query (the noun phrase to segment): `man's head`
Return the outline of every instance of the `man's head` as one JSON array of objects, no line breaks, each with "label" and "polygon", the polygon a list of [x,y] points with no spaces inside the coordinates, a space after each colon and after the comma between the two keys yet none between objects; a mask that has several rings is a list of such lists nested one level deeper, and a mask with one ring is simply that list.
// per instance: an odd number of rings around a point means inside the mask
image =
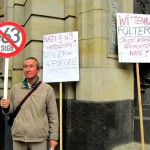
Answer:
[{"label": "man's head", "polygon": [[24,76],[28,79],[35,79],[37,75],[40,71],[40,67],[41,69],[39,62],[36,58],[32,57],[29,57],[25,59],[23,63],[23,68]]}]

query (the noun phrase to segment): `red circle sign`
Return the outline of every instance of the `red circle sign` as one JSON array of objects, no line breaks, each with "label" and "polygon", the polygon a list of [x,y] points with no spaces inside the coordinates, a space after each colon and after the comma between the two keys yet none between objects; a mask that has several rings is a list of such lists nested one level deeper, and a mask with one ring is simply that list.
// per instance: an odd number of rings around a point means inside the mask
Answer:
[{"label": "red circle sign", "polygon": [[21,50],[23,50],[24,47],[26,43],[26,33],[23,27],[20,25],[14,22],[2,22],[4,23],[0,23],[0,57],[7,57],[5,58],[17,55]]}]

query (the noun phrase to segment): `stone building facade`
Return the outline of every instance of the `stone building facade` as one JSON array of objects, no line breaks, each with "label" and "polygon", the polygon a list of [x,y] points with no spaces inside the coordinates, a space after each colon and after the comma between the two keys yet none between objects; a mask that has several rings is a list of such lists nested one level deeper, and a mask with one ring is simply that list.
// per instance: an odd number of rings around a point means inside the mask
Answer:
[{"label": "stone building facade", "polygon": [[[116,33],[116,12],[133,13],[133,0],[41,0],[0,0],[0,21],[11,21],[16,22],[23,26],[27,34],[27,41],[24,50],[14,57],[10,58],[9,69],[9,89],[16,83],[23,80],[22,67],[22,63],[25,58],[29,56],[33,56],[39,59],[39,60],[43,67],[43,35],[72,31],[78,31],[79,35],[79,60],[80,80],[77,82],[69,82],[63,83],[63,149],[66,150],[111,150],[121,144],[127,143],[133,141],[133,111],[134,89],[134,73],[133,64],[126,64],[118,63]],[[0,58],[0,96],[3,97],[3,58]],[[50,84],[54,87],[57,99],[59,102],[59,83]],[[40,78],[42,79],[42,72],[41,70]],[[9,133],[7,133],[7,137],[9,138]],[[8,128],[6,124],[4,128]]]}]

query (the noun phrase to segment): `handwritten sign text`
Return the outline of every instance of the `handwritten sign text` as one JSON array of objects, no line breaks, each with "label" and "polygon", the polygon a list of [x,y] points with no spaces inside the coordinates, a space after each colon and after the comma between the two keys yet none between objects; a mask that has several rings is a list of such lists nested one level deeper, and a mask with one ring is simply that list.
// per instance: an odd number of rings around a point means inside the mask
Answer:
[{"label": "handwritten sign text", "polygon": [[117,26],[118,42],[118,46],[119,62],[136,62],[134,63],[141,62],[150,62],[150,15],[135,14],[131,14],[117,13]]},{"label": "handwritten sign text", "polygon": [[57,33],[59,34],[44,35],[43,38],[43,81],[47,82],[74,81],[78,81],[79,79],[79,70],[78,51],[78,32],[74,31],[76,32]]}]

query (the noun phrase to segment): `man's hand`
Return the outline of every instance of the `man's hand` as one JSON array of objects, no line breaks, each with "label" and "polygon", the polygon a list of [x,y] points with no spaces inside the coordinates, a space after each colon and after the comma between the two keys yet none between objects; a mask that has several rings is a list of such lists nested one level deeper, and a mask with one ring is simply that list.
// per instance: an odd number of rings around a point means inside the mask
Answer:
[{"label": "man's hand", "polygon": [[51,140],[50,139],[49,144],[53,150],[55,150],[55,146],[56,147],[58,143],[57,140]]},{"label": "man's hand", "polygon": [[2,108],[8,108],[10,104],[10,100],[8,99],[3,98],[0,100],[0,104]]}]

